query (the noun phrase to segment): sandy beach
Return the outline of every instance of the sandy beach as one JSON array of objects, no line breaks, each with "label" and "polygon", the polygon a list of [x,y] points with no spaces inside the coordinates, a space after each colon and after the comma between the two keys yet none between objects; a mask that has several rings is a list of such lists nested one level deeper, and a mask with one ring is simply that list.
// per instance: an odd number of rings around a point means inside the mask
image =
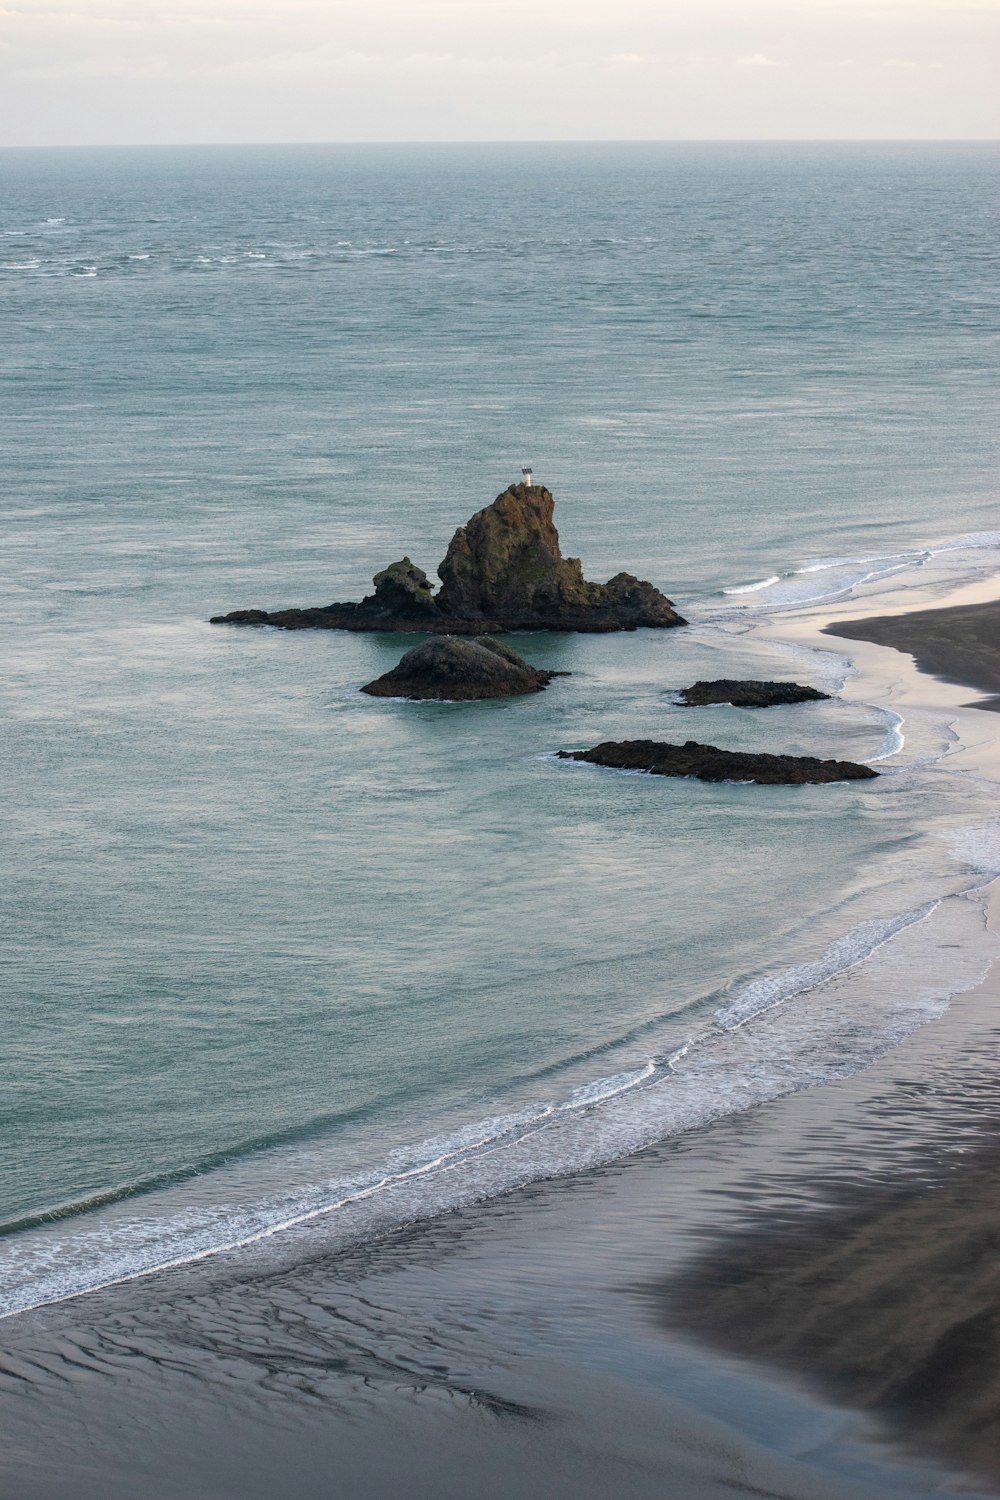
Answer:
[{"label": "sandy beach", "polygon": [[[663,1287],[662,1314],[666,1325],[790,1371],[837,1399],[877,1411],[920,1450],[938,1455],[1000,1485],[1000,1201],[1000,1120],[991,1051],[976,1090],[980,1108],[947,1131],[900,1174],[838,1188],[827,1210],[787,1221],[761,1216],[743,1234],[731,1236]],[[927,679],[991,694],[963,708],[1000,710],[1000,601],[981,594],[996,591],[992,582],[964,586],[951,597],[976,599],[917,611],[897,602],[886,614],[856,618],[857,602],[841,609],[846,618],[807,621],[807,631],[891,648],[914,659],[895,701],[943,702]],[[968,735],[981,766],[994,767],[994,736]],[[871,691],[872,658],[868,656],[855,692]],[[984,1018],[1000,1003],[997,982],[991,977],[983,992],[994,996]],[[919,1097],[935,1088],[929,1079],[913,1087]]]},{"label": "sandy beach", "polygon": [[940,677],[949,682],[976,689],[992,696],[977,700],[969,706],[1000,711],[1000,600],[980,603],[840,621],[827,627],[827,633],[848,639],[868,641],[910,654],[920,671]]}]

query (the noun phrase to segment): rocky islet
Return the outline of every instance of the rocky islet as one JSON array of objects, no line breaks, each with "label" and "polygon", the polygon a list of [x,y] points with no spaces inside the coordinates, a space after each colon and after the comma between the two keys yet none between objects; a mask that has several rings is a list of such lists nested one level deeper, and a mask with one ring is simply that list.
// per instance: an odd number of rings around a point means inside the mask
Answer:
[{"label": "rocky islet", "polygon": [[[655,585],[622,571],[603,584],[585,580],[580,559],[563,558],[554,519],[554,498],[543,485],[514,483],[455,532],[438,570],[440,587],[436,594],[429,576],[406,555],[374,575],[374,593],[357,602],[272,611],[244,609],[212,617],[211,623],[284,628],[423,633],[436,637],[407,651],[397,666],[360,689],[370,696],[465,702],[541,691],[559,673],[537,669],[490,636],[503,631],[531,630],[601,632],[682,626],[687,623]],[[559,757],[660,775],[787,785],[873,778],[878,772],[857,763],[800,756],[730,751],[692,741],[679,745],[649,740],[605,742],[585,751],[558,751]],[[677,694],[683,706],[726,704],[748,708],[821,700],[830,695],[796,683],[723,679],[697,682]]]},{"label": "rocky islet", "polygon": [[621,571],[604,584],[584,580],[581,561],[563,557],[553,518],[554,498],[545,486],[523,483],[512,485],[455,532],[438,570],[441,586],[436,594],[426,573],[405,556],[374,575],[375,592],[358,602],[276,610],[242,609],[211,617],[211,623],[291,629],[325,629],[479,635],[515,630],[602,632],[682,626],[687,623],[656,586]]},{"label": "rocky islet", "polygon": [[815,688],[791,682],[776,681],[719,679],[710,681],[701,680],[679,691],[676,699],[681,706],[729,705],[742,708],[758,708],[825,700],[832,696]]},{"label": "rocky islet", "polygon": [[492,638],[469,639],[450,636],[436,636],[407,651],[395,668],[362,687],[361,691],[372,696],[422,700],[463,701],[501,698],[541,691],[555,677],[570,674],[536,669],[505,644]]},{"label": "rocky islet", "polygon": [[619,742],[604,742],[586,750],[557,752],[559,758],[586,762],[605,767],[646,772],[653,775],[695,778],[712,782],[732,781],[776,785],[800,785],[875,778],[879,774],[870,767],[855,762],[758,752],[731,751],[689,740],[681,745],[649,740],[632,740]]}]

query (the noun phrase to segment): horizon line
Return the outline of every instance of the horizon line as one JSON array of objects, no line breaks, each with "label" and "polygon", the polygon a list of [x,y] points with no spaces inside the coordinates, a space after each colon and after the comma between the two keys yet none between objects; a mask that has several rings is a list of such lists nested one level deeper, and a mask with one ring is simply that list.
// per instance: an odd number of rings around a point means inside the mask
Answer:
[{"label": "horizon line", "polygon": [[122,149],[265,149],[343,147],[516,146],[679,145],[958,145],[963,144],[1000,145],[1000,136],[888,136],[723,136],[717,137],[673,136],[499,138],[351,139],[298,140],[168,141],[113,141],[0,143],[0,151]]}]

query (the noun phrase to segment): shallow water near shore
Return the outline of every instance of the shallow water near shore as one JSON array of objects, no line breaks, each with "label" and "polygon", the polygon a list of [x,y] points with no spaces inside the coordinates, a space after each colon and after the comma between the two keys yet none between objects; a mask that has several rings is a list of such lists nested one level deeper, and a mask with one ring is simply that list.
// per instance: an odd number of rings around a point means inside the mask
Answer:
[{"label": "shallow water near shore", "polygon": [[[684,1342],[671,1333],[673,1278],[680,1269],[696,1287],[700,1255],[719,1240],[822,1218],[824,1211],[935,1180],[950,1159],[955,1204],[964,1160],[995,1119],[997,985],[991,980],[864,1072],[713,1123],[595,1172],[531,1187],[331,1255],[327,1237],[293,1232],[283,1258],[247,1251],[8,1320],[0,1366],[0,1397],[8,1455],[0,1493],[41,1500],[68,1493],[59,1479],[72,1472],[74,1496],[112,1500],[141,1491],[162,1500],[197,1490],[218,1500],[271,1495],[290,1480],[303,1500],[338,1491],[359,1498],[391,1492],[457,1497],[476,1495],[663,1495],[664,1478],[686,1500],[768,1492],[803,1500],[872,1500],[995,1493],[932,1450],[917,1457],[902,1433],[830,1402],[818,1367],[805,1383]],[[824,1004],[849,1023],[850,995],[830,993]],[[937,1225],[939,1276],[951,1234],[961,1230]]]},{"label": "shallow water near shore", "polygon": [[[5,1103],[0,1174],[0,1312],[12,1314],[242,1244],[273,1257],[367,1245],[374,1235],[534,1180],[597,1167],[712,1120],[864,1068],[980,980],[993,953],[977,889],[1000,868],[997,786],[958,767],[948,711],[907,714],[839,692],[852,671],[849,642],[816,651],[774,638],[796,609],[996,573],[994,379],[985,288],[999,241],[987,191],[993,148],[616,148],[3,153],[0,288],[17,331],[2,358],[15,435],[5,511],[3,820],[6,846]],[[564,549],[600,580],[624,567],[663,586],[693,623],[688,630],[599,637],[518,636],[512,644],[536,665],[572,672],[532,699],[463,705],[374,702],[358,695],[413,639],[218,629],[204,622],[219,609],[360,597],[373,571],[404,552],[431,571],[456,526],[505,486],[527,458],[554,492]],[[673,783],[557,761],[555,750],[642,736],[869,760],[884,774],[871,783],[798,789]],[[767,711],[678,708],[675,690],[699,677],[794,677],[834,692],[832,701]],[[919,224],[921,256],[898,253]]]}]

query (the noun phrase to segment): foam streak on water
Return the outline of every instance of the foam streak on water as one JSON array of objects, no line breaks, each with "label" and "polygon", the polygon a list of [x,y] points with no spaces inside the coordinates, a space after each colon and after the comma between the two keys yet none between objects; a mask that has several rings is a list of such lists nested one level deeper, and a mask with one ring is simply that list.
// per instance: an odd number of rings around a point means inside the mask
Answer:
[{"label": "foam streak on water", "polygon": [[990,575],[996,571],[1000,553],[1000,532],[984,531],[943,540],[931,546],[891,556],[829,559],[808,564],[784,574],[774,574],[755,584],[721,589],[723,595],[762,595],[762,599],[739,605],[741,612],[770,612],[844,602],[866,587],[889,580],[903,581],[900,575],[937,573],[940,577],[961,580]]},{"label": "foam streak on water", "polygon": [[807,964],[793,967],[778,975],[754,981],[739,988],[734,998],[716,1013],[717,1023],[725,1030],[733,1030],[743,1026],[762,1013],[810,990],[819,984],[864,962],[876,949],[915,923],[925,920],[936,908],[936,902],[895,917],[864,922],[832,942],[819,958]]}]

